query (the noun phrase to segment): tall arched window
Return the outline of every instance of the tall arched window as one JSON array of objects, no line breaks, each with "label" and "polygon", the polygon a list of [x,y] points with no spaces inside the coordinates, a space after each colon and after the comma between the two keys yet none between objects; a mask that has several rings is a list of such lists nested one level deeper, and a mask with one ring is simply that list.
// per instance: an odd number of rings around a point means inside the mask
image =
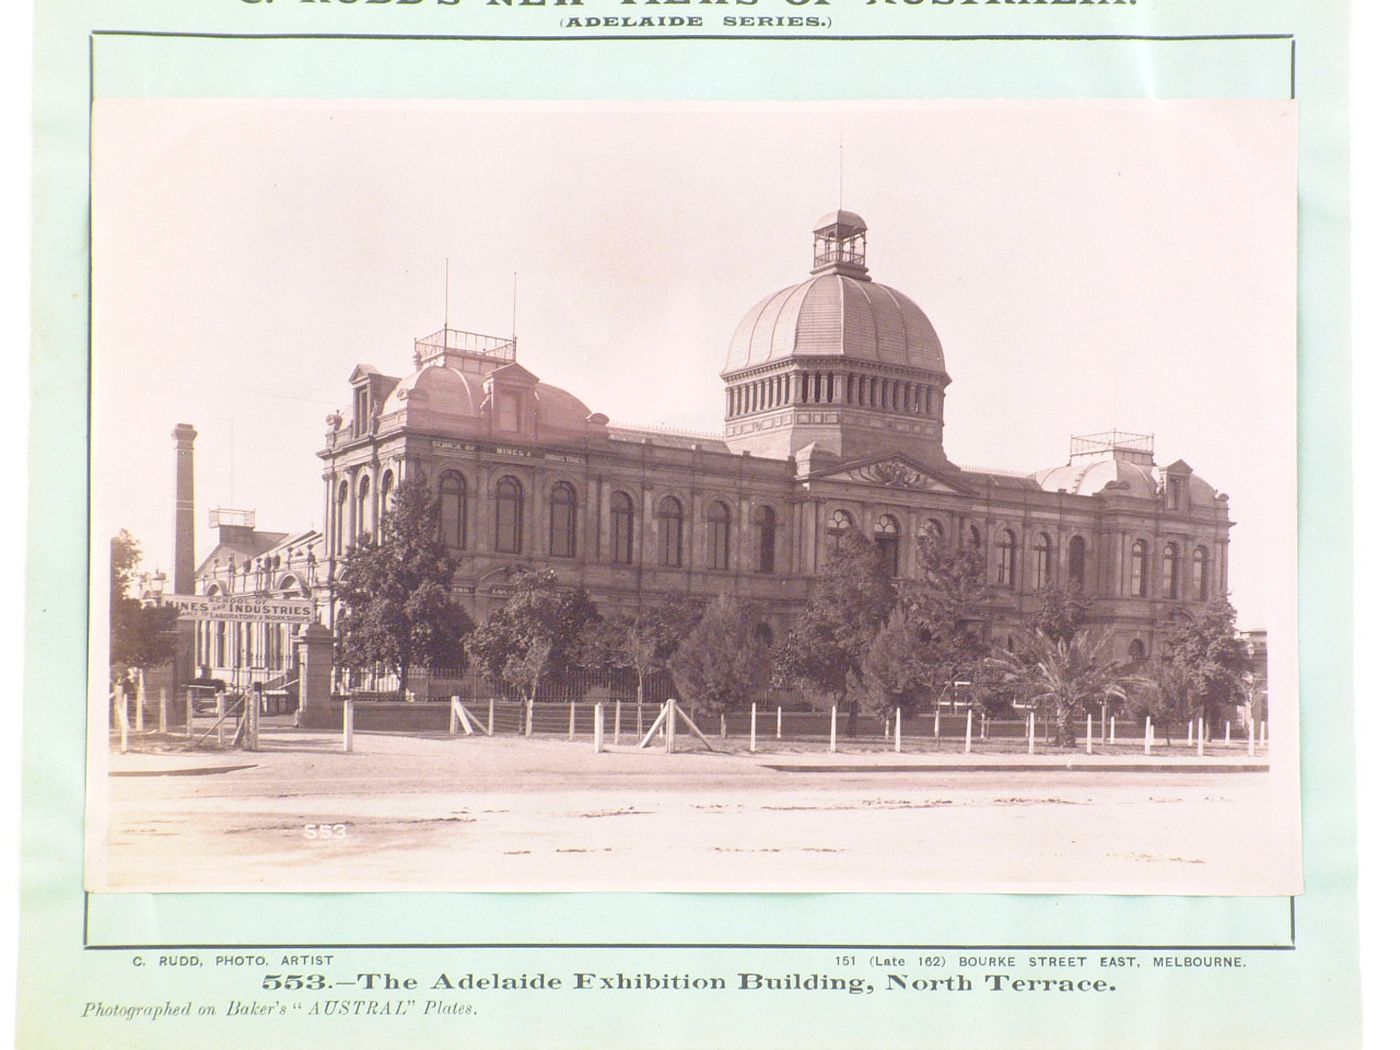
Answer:
[{"label": "tall arched window", "polygon": [[371,502],[372,484],[369,475],[365,474],[359,479],[355,512],[356,522],[356,539],[370,539],[372,530]]},{"label": "tall arched window", "polygon": [[335,536],[335,549],[337,553],[343,553],[347,547],[351,530],[350,515],[349,481],[342,481],[338,489],[334,522]]},{"label": "tall arched window", "polygon": [[462,475],[454,471],[446,471],[439,480],[438,493],[440,509],[441,540],[451,548],[462,549],[466,547],[467,514],[466,509],[466,484]]},{"label": "tall arched window", "polygon": [[1043,590],[1048,588],[1052,585],[1053,579],[1052,543],[1050,537],[1047,533],[1042,532],[1036,536],[1033,548],[1034,554],[1034,582],[1036,590]]},{"label": "tall arched window", "polygon": [[566,482],[559,482],[552,486],[550,493],[550,516],[549,551],[552,556],[572,558],[576,553],[577,498],[574,488]]},{"label": "tall arched window", "polygon": [[380,514],[381,528],[384,518],[393,507],[393,493],[395,481],[392,470],[386,470],[382,476],[380,490]]},{"label": "tall arched window", "polygon": [[1132,545],[1130,560],[1130,581],[1129,592],[1131,596],[1147,597],[1147,545],[1145,541],[1139,540]]},{"label": "tall arched window", "polygon": [[876,525],[875,534],[875,541],[883,562],[892,576],[898,576],[900,567],[899,558],[900,531],[897,519],[891,515],[887,514],[881,516]]},{"label": "tall arched window", "polygon": [[659,553],[661,564],[672,567],[679,567],[683,565],[683,512],[680,502],[675,497],[667,496],[658,503],[657,516],[659,527]]},{"label": "tall arched window", "polygon": [[628,564],[632,562],[634,520],[632,499],[626,492],[616,491],[611,494],[609,503],[610,523],[611,561],[616,564]]},{"label": "tall arched window", "polygon": [[1163,550],[1163,562],[1162,595],[1169,599],[1175,599],[1179,597],[1179,572],[1178,551],[1175,544],[1167,543]]},{"label": "tall arched window", "polygon": [[501,477],[496,486],[495,548],[498,552],[518,554],[522,552],[523,534],[524,495],[521,483],[512,476]]},{"label": "tall arched window", "polygon": [[829,546],[831,553],[835,554],[841,551],[844,542],[851,533],[854,527],[854,520],[848,511],[838,509],[832,512],[827,527]]},{"label": "tall arched window", "polygon": [[1205,601],[1208,597],[1209,580],[1208,563],[1208,555],[1205,547],[1197,547],[1193,555],[1192,574],[1192,588],[1193,596],[1196,600]]},{"label": "tall arched window", "polygon": [[944,530],[942,525],[937,519],[929,518],[924,521],[920,527],[919,534],[922,539],[935,546],[941,545],[944,538]]},{"label": "tall arched window", "polygon": [[1075,535],[1070,539],[1068,551],[1068,565],[1069,581],[1072,588],[1077,591],[1083,591],[1085,587],[1086,575],[1086,543],[1083,537]]},{"label": "tall arched window", "polygon": [[997,538],[997,568],[996,581],[999,586],[1014,587],[1016,583],[1016,536],[1010,529],[1002,529]]},{"label": "tall arched window", "polygon": [[776,514],[771,506],[759,506],[754,511],[753,522],[757,531],[757,571],[766,574],[775,572],[776,564],[776,545],[777,531]]},{"label": "tall arched window", "polygon": [[716,570],[728,570],[730,559],[730,511],[724,503],[716,501],[710,504],[706,514],[706,552],[708,568]]}]

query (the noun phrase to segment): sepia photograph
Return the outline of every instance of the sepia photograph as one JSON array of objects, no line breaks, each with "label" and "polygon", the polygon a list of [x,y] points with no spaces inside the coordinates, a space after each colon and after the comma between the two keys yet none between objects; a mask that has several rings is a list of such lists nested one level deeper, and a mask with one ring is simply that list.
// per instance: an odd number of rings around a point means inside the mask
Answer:
[{"label": "sepia photograph", "polygon": [[356,891],[909,892],[1286,895],[1302,891],[1297,661],[1297,121],[1292,101],[1065,100],[694,104],[98,98],[92,114],[91,525],[86,888],[92,892]]}]

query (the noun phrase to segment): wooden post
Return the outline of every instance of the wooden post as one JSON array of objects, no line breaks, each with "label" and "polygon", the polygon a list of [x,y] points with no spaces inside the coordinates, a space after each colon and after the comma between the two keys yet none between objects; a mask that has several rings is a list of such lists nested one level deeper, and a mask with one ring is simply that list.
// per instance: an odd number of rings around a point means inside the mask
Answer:
[{"label": "wooden post", "polygon": [[186,735],[187,739],[193,739],[194,730],[193,723],[193,693],[191,689],[187,688],[185,692],[185,707]]},{"label": "wooden post", "polygon": [[890,722],[887,717],[884,721],[884,739],[889,740],[890,738]]},{"label": "wooden post", "polygon": [[721,711],[720,716],[720,733],[721,739],[727,739],[727,721],[725,712]]},{"label": "wooden post", "polygon": [[571,742],[575,740],[576,716],[576,703],[571,700],[569,704],[568,739]]},{"label": "wooden post", "polygon": [[941,707],[935,707],[934,737],[937,741],[941,736]]},{"label": "wooden post", "polygon": [[159,733],[163,735],[168,732],[168,697],[166,687],[161,687],[159,694],[158,727]]},{"label": "wooden post", "polygon": [[128,718],[126,701],[124,691],[119,686],[114,692],[112,697],[113,713],[119,729],[120,752],[125,755],[128,751]]},{"label": "wooden post", "polygon": [[776,712],[776,739],[781,740],[782,738],[782,709],[780,705]]},{"label": "wooden post", "polygon": [[1228,746],[1231,741],[1231,731],[1232,719],[1227,719],[1225,723],[1224,742]]},{"label": "wooden post", "polygon": [[245,710],[248,729],[246,749],[255,752],[259,750],[260,708],[261,691],[256,691],[245,696]]},{"label": "wooden post", "polygon": [[1106,704],[1101,704],[1099,724],[1100,738],[1100,744],[1105,744],[1107,740],[1107,708]]},{"label": "wooden post", "polygon": [[1196,737],[1197,741],[1197,753],[1198,757],[1204,757],[1205,725],[1204,718],[1202,717],[1198,722],[1197,733]]},{"label": "wooden post", "polygon": [[676,704],[674,699],[667,699],[666,706],[665,750],[668,755],[674,753],[675,747],[675,736]]},{"label": "wooden post", "polygon": [[1086,714],[1086,753],[1093,754],[1093,720],[1092,713]]},{"label": "wooden post", "polygon": [[[972,707],[969,707],[966,714],[966,724],[964,746],[964,754],[971,754],[973,715]],[[984,727],[985,725],[985,715],[984,717]]]},{"label": "wooden post", "polygon": [[643,725],[643,702],[639,700],[636,704],[636,730],[639,741],[642,737],[644,732]]},{"label": "wooden post", "polygon": [[1195,720],[1189,720],[1187,728],[1187,738],[1186,743],[1189,748],[1194,742],[1194,738]]},{"label": "wooden post", "polygon": [[1248,721],[1248,753],[1249,757],[1255,757],[1255,723],[1252,717]]},{"label": "wooden post", "polygon": [[[981,739],[985,741],[987,739],[988,723],[987,715],[984,712],[981,717],[980,734]],[[969,715],[971,712],[971,708],[969,708]]]},{"label": "wooden post", "polygon": [[527,738],[532,735],[533,723],[533,706],[534,702],[533,697],[529,697],[526,704],[524,734]]},{"label": "wooden post", "polygon": [[835,753],[837,749],[836,744],[837,722],[837,708],[834,704],[831,709],[830,736],[830,740],[829,749],[830,753]]},{"label": "wooden post", "polygon": [[220,690],[216,697],[217,742],[219,748],[224,748],[224,720],[226,712],[226,696],[223,690]]},{"label": "wooden post", "polygon": [[343,749],[345,753],[353,752],[354,730],[354,698],[348,698],[344,701],[343,714]]},{"label": "wooden post", "polygon": [[621,729],[621,700],[614,701],[614,725],[613,742],[615,746],[620,745]]},{"label": "wooden post", "polygon": [[138,668],[137,677],[136,706],[135,717],[135,730],[139,733],[144,732],[144,713],[146,702],[144,671]]},{"label": "wooden post", "polygon": [[751,719],[750,732],[749,751],[752,752],[756,751],[756,702],[751,705]]},{"label": "wooden post", "polygon": [[1116,716],[1110,716],[1109,743],[1116,744]]},{"label": "wooden post", "polygon": [[[602,703],[595,703],[594,714],[594,747],[595,753],[602,753],[603,749],[604,727],[604,711]],[[671,750],[668,738],[668,752]]]},{"label": "wooden post", "polygon": [[[895,713],[894,742],[894,749],[896,753],[902,752],[902,709],[897,707]],[[833,739],[833,751],[834,749],[834,737]]]},{"label": "wooden post", "polygon": [[1150,716],[1145,719],[1143,743],[1145,755],[1150,755],[1152,738],[1152,726]]},{"label": "wooden post", "polygon": [[1033,709],[1029,714],[1027,739],[1028,741],[1028,754],[1034,755],[1035,751],[1035,713]]},{"label": "wooden post", "polygon": [[494,735],[494,721],[495,701],[495,697],[489,697],[488,701],[487,726],[487,732],[488,736]]}]

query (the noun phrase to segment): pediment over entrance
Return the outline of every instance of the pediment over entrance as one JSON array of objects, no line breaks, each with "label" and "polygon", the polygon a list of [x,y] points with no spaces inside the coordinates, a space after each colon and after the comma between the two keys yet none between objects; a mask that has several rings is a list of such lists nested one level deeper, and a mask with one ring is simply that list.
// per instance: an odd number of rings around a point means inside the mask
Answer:
[{"label": "pediment over entrance", "polygon": [[965,493],[966,489],[939,472],[908,457],[894,455],[866,459],[837,465],[829,469],[813,473],[810,479],[873,485],[928,492]]}]

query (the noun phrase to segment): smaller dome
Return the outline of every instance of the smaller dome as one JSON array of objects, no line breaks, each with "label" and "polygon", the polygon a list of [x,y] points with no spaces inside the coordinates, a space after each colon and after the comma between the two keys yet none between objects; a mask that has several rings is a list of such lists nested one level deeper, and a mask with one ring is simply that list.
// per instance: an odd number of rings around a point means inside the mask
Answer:
[{"label": "smaller dome", "polygon": [[538,410],[538,417],[541,428],[556,431],[584,432],[592,412],[581,400],[561,388],[539,382],[535,388]]},{"label": "smaller dome", "polygon": [[860,232],[867,231],[868,227],[864,219],[858,214],[850,210],[840,209],[821,217],[814,227],[814,232],[818,232],[839,226],[850,232]]},{"label": "smaller dome", "polygon": [[1101,458],[1080,461],[1038,472],[1034,477],[1043,490],[1054,492],[1063,489],[1071,494],[1082,495],[1094,495],[1111,488],[1139,498],[1157,498],[1158,487],[1152,467],[1135,463],[1123,458]]},{"label": "smaller dome", "polygon": [[479,418],[483,393],[479,377],[466,375],[457,369],[441,365],[427,365],[401,380],[386,400],[380,412],[383,417],[404,410],[406,403],[411,403],[414,416],[421,418],[425,415],[438,422]]}]

